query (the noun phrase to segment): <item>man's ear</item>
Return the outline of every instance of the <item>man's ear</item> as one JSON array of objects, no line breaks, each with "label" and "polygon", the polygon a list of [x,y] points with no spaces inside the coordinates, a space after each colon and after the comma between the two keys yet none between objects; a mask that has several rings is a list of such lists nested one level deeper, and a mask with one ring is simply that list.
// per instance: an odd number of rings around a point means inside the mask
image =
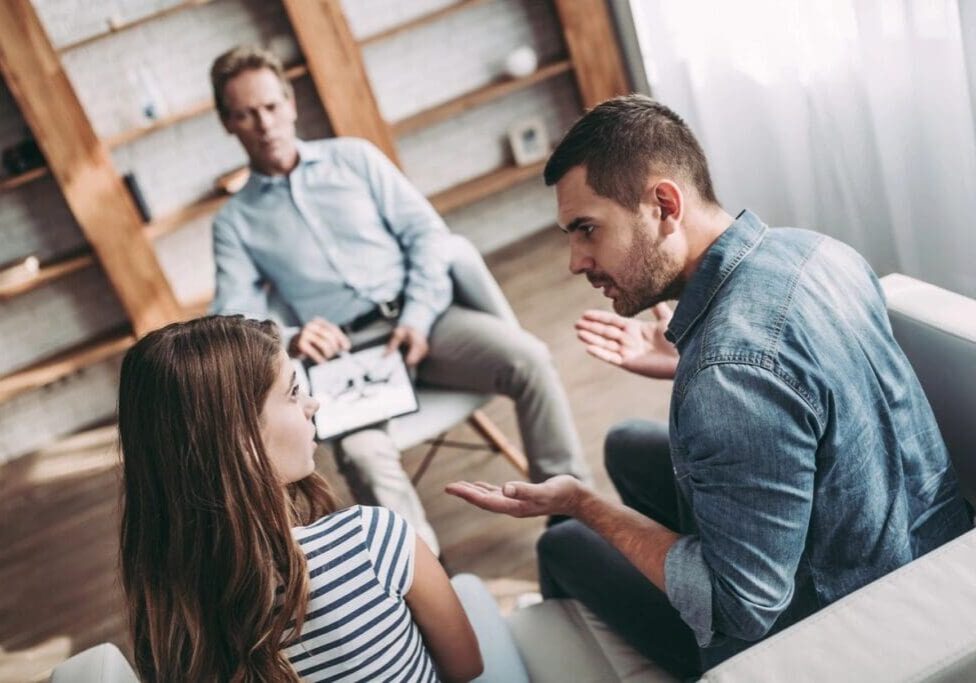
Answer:
[{"label": "man's ear", "polygon": [[684,208],[683,195],[677,184],[670,180],[664,179],[650,182],[645,191],[645,202],[654,206],[660,210],[660,218],[662,225],[662,231],[669,233],[673,231],[681,220]]}]

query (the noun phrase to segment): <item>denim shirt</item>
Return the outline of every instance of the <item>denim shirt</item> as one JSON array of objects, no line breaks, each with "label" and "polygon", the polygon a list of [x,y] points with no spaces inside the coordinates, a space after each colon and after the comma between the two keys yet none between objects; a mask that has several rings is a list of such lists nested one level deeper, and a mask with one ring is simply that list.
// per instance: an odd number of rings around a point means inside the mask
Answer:
[{"label": "denim shirt", "polygon": [[225,205],[214,221],[213,237],[216,268],[216,291],[211,310],[217,313],[242,313],[256,318],[270,315],[266,284],[271,284],[302,325],[318,315],[340,326],[402,294],[405,300],[399,322],[428,335],[435,320],[450,304],[452,291],[443,239],[449,234],[445,225],[431,205],[378,149],[368,142],[354,137],[298,143],[299,165],[287,176],[267,176],[253,170],[247,184]]},{"label": "denim shirt", "polygon": [[880,283],[856,251],[823,235],[799,229],[769,229],[753,214],[745,210],[708,250],[681,297],[666,335],[680,350],[670,412],[671,453],[679,490],[690,511],[689,529],[670,549],[665,562],[666,592],[703,647],[715,647],[711,664],[707,648],[702,655],[709,666],[916,558],[969,529],[970,522],[935,419],[910,364],[892,336]]}]

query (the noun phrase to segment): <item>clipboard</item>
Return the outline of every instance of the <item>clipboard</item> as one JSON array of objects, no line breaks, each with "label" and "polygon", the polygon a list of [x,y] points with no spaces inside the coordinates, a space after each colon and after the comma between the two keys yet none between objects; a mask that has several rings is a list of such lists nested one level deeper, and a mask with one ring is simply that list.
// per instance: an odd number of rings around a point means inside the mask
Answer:
[{"label": "clipboard", "polygon": [[419,405],[414,386],[402,355],[399,351],[385,355],[385,347],[389,339],[389,335],[358,346],[323,363],[295,361],[297,381],[320,405],[313,419],[316,427],[316,438],[321,441],[331,440],[357,430],[418,411]]}]

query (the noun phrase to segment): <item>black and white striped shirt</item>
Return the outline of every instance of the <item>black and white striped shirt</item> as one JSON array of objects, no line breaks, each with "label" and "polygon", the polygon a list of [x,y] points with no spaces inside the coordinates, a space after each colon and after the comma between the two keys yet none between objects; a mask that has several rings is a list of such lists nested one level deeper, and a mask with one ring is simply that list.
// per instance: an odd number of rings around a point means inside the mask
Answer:
[{"label": "black and white striped shirt", "polygon": [[293,535],[305,553],[310,577],[309,602],[300,641],[286,648],[285,652],[300,677],[312,681],[364,681],[415,682],[438,681],[434,667],[404,598],[413,581],[415,536],[412,527],[400,516],[384,508],[355,506],[324,517],[309,526],[293,528]]}]

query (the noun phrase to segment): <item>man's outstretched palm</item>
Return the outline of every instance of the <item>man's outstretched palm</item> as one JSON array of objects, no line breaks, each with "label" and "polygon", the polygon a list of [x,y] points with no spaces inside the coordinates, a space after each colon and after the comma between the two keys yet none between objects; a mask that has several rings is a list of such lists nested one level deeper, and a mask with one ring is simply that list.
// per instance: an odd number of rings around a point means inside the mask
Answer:
[{"label": "man's outstretched palm", "polygon": [[576,324],[577,336],[585,345],[587,352],[594,357],[637,374],[658,379],[673,379],[679,358],[677,350],[664,336],[672,315],[671,309],[662,302],[650,309],[651,319],[646,321],[631,319],[607,311],[597,310],[587,310]]},{"label": "man's outstretched palm", "polygon": [[502,486],[481,482],[456,482],[448,485],[445,491],[483,509],[493,512],[507,514],[514,517],[530,517],[546,515],[559,515],[574,516],[581,497],[585,491],[585,487],[574,477],[567,475],[557,475],[541,483],[509,482]]}]

